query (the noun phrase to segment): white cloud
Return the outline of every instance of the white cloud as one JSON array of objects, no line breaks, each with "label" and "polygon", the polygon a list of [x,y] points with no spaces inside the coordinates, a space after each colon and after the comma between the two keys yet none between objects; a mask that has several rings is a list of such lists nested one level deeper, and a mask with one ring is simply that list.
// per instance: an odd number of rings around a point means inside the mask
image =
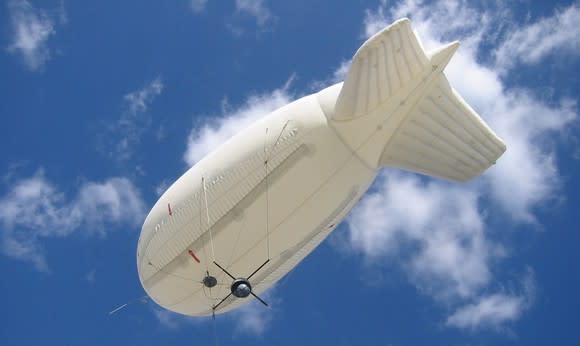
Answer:
[{"label": "white cloud", "polygon": [[[138,90],[124,95],[125,104],[125,108],[118,121],[113,124],[109,129],[109,136],[113,138],[106,138],[105,148],[100,148],[105,154],[114,158],[120,161],[124,161],[129,159],[133,156],[135,148],[140,142],[142,137],[151,124],[152,119],[148,113],[148,109],[156,98],[162,93],[164,86],[161,78],[156,78]],[[110,145],[114,146],[111,149]]]},{"label": "white cloud", "polygon": [[93,284],[96,282],[96,271],[97,270],[93,269],[87,273],[84,278],[86,282],[92,285]]},{"label": "white cloud", "polygon": [[532,64],[538,63],[545,57],[549,55],[562,54],[580,55],[580,19],[580,9],[579,4],[575,3],[549,17],[544,18],[538,21],[514,30],[509,33],[507,38],[499,47],[496,52],[496,64],[503,68],[508,68],[517,63]]},{"label": "white cloud", "polygon": [[145,214],[144,204],[137,189],[125,178],[112,178],[100,183],[86,182],[81,185],[77,194],[74,198],[67,201],[66,196],[45,178],[43,171],[39,170],[34,176],[13,182],[8,192],[0,198],[0,223],[2,227],[2,253],[7,256],[32,263],[39,271],[47,271],[46,253],[42,245],[43,239],[65,237],[73,233],[82,231],[87,235],[105,236],[114,225],[127,225],[131,227],[139,226]]},{"label": "white cloud", "polygon": [[363,22],[364,32],[364,38],[369,38],[392,22],[389,18],[388,14],[385,13],[387,8],[387,0],[381,0],[381,5],[376,8],[372,10],[368,8],[365,12],[365,17]]},{"label": "white cloud", "polygon": [[155,192],[158,197],[162,195],[169,187],[171,184],[171,179],[163,179],[155,188]]},{"label": "white cloud", "polygon": [[320,80],[315,80],[310,82],[307,88],[308,91],[312,93],[314,92],[318,92],[323,89],[330,86],[343,81],[345,79],[351,64],[351,60],[347,59],[340,62],[337,68],[333,71],[332,75]]},{"label": "white cloud", "polygon": [[202,12],[205,10],[208,0],[191,0],[191,7],[193,12],[196,13]]},{"label": "white cloud", "polygon": [[184,158],[185,162],[189,165],[193,165],[211,151],[231,137],[257,120],[262,117],[291,101],[291,96],[288,91],[288,89],[294,77],[291,77],[283,87],[272,91],[261,94],[252,95],[247,98],[243,105],[236,109],[232,109],[227,100],[223,102],[222,109],[222,114],[214,116],[205,117],[205,122],[196,127],[191,131],[188,139],[187,148]]},{"label": "white cloud", "polygon": [[270,11],[264,4],[264,0],[235,0],[236,10],[241,13],[245,13],[255,18],[258,25],[261,27],[265,25],[274,18],[273,17]]},{"label": "white cloud", "polygon": [[[218,323],[210,317],[194,317],[181,314],[170,311],[159,307],[151,303],[151,309],[150,309],[162,328],[164,328],[172,330],[176,330],[185,327],[187,328],[203,326],[204,329],[209,330],[215,328],[215,325],[211,326],[207,325],[210,323]],[[147,302],[147,299],[142,301]]]},{"label": "white cloud", "polygon": [[343,81],[345,79],[349,69],[350,68],[351,60],[345,60],[340,63],[340,64],[338,68],[333,72],[333,75],[329,85]]},{"label": "white cloud", "polygon": [[525,309],[529,308],[534,297],[535,284],[532,271],[528,271],[523,283],[523,292],[520,294],[512,294],[498,293],[490,295],[478,297],[475,302],[466,305],[459,308],[451,315],[446,319],[446,325],[458,328],[476,329],[483,328],[497,328],[508,322],[517,320],[521,315]]},{"label": "white cloud", "polygon": [[490,115],[489,119],[491,126],[499,132],[508,144],[508,150],[493,169],[489,173],[487,177],[490,184],[490,193],[496,203],[516,221],[535,222],[534,209],[554,200],[563,186],[563,182],[557,167],[557,155],[555,149],[550,140],[554,141],[558,136],[565,135],[568,126],[579,119],[576,113],[576,102],[564,99],[554,108],[541,102],[531,94],[523,91],[509,92],[492,104],[482,110]]},{"label": "white cloud", "polygon": [[238,333],[256,336],[260,336],[268,329],[274,318],[275,314],[279,312],[279,308],[281,305],[281,300],[275,297],[275,286],[273,286],[265,293],[260,296],[269,303],[268,308],[255,299],[254,299],[228,315],[228,317],[235,323],[235,331]]},{"label": "white cloud", "polygon": [[[244,334],[254,336],[260,336],[265,332],[272,322],[277,308],[263,306],[260,302],[250,301],[237,310],[222,316],[235,325],[233,329],[235,333]],[[192,317],[175,313],[158,307],[153,307],[152,311],[155,317],[159,322],[162,327],[169,329],[177,329],[186,326],[197,326],[201,324],[214,323],[218,323],[222,315],[216,315],[216,322],[210,317]],[[267,293],[264,297],[268,302],[272,303],[272,293]]]},{"label": "white cloud", "polygon": [[[527,301],[522,296],[501,293],[482,295],[494,281],[493,268],[507,253],[506,247],[492,240],[488,223],[507,215],[512,221],[503,221],[506,231],[516,223],[537,223],[534,211],[556,198],[563,184],[557,165],[557,156],[553,142],[564,133],[571,123],[577,121],[576,100],[562,99],[548,105],[523,86],[507,88],[502,80],[511,73],[502,66],[483,65],[480,61],[486,61],[483,45],[495,44],[501,46],[501,37],[494,30],[512,25],[505,21],[512,16],[507,8],[477,8],[464,1],[436,1],[428,4],[421,1],[407,0],[392,6],[385,1],[376,9],[367,11],[364,23],[364,33],[368,37],[400,17],[409,16],[426,49],[433,49],[445,41],[461,38],[463,44],[445,71],[451,83],[507,143],[507,153],[481,178],[465,185],[453,185],[435,180],[424,180],[408,173],[388,171],[380,175],[373,192],[367,194],[347,219],[351,244],[354,250],[363,253],[370,263],[381,263],[377,259],[387,256],[403,266],[411,282],[422,292],[451,307],[470,302],[447,319],[447,326],[461,327],[496,326],[519,318]],[[531,23],[515,32],[530,32],[537,24]],[[535,37],[540,42],[554,33],[548,31]],[[572,9],[554,15],[559,20]],[[540,60],[529,60],[525,63],[534,63]]]},{"label": "white cloud", "polygon": [[27,0],[13,0],[8,3],[13,32],[12,43],[8,48],[9,52],[21,56],[25,65],[32,71],[38,70],[50,59],[51,55],[47,43],[48,39],[56,33],[55,27],[57,26],[59,19],[62,24],[66,20],[66,16],[62,2],[56,16],[51,16],[48,12],[34,8]]},{"label": "white cloud", "polygon": [[[243,20],[244,16],[250,18],[250,20],[255,21],[257,29],[260,31],[266,31],[271,28],[272,24],[274,24],[277,18],[272,13],[270,9],[266,5],[264,0],[235,0],[235,12],[233,15],[233,20],[226,25],[233,35],[240,36],[246,32],[245,28],[238,21]],[[194,13],[200,13],[206,10],[208,0],[191,0],[191,8]]]},{"label": "white cloud", "polygon": [[71,207],[71,215],[76,217],[83,226],[90,232],[102,235],[106,235],[107,230],[104,226],[110,223],[121,223],[136,227],[140,225],[144,217],[145,208],[139,192],[135,186],[126,178],[115,177],[109,179],[104,182],[86,182],[80,188],[78,194]]},{"label": "white cloud", "polygon": [[[216,315],[216,321],[212,320],[211,316],[207,317],[192,317],[180,314],[154,306],[152,312],[162,327],[170,329],[177,329],[186,326],[197,326],[201,324],[214,323],[219,323],[219,319],[223,316],[228,321],[234,324],[234,333],[244,334],[254,336],[260,336],[265,332],[272,322],[274,318],[274,314],[278,311],[276,307],[265,307],[259,302],[250,297],[251,300],[238,309],[224,315]],[[261,297],[273,305],[280,306],[280,301],[273,296],[273,290],[271,289]]]},{"label": "white cloud", "polygon": [[162,309],[155,306],[152,310],[155,316],[161,325],[166,328],[171,329],[176,329],[180,327],[187,320],[192,320],[186,316],[177,314],[168,310]]},{"label": "white cloud", "polygon": [[163,83],[160,78],[157,78],[152,81],[139,90],[127,94],[123,97],[127,103],[127,107],[129,115],[134,115],[146,112],[149,106],[155,98],[156,96],[160,95],[164,87]]},{"label": "white cloud", "polygon": [[[395,171],[385,171],[378,178],[374,191],[366,195],[348,217],[350,244],[356,250],[364,254],[373,262],[381,257],[402,258],[402,262],[409,272],[409,277],[421,290],[439,299],[463,298],[471,296],[490,281],[489,259],[502,255],[500,249],[485,238],[484,231],[484,218],[478,209],[479,193],[475,186],[462,187],[435,180],[421,180],[418,176]],[[408,250],[403,253],[399,250],[406,247],[419,249],[415,251]]]},{"label": "white cloud", "polygon": [[241,333],[253,335],[262,335],[269,326],[273,318],[273,314],[272,310],[264,306],[260,303],[250,302],[235,312],[236,317],[236,331]]},{"label": "white cloud", "polygon": [[476,328],[490,326],[496,326],[500,324],[518,319],[522,311],[523,301],[520,297],[501,294],[493,294],[493,295],[482,297],[475,303],[463,307],[457,311],[447,319],[446,324],[450,326],[461,328]]}]

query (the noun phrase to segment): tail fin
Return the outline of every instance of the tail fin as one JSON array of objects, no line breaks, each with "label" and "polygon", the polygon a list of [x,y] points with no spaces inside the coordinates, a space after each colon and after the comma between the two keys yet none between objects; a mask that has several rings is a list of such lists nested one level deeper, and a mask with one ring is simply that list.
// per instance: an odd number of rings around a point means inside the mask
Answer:
[{"label": "tail fin", "polygon": [[420,42],[413,31],[409,20],[405,18],[397,21],[372,37],[363,44],[356,53],[353,59],[348,73],[335,105],[333,119],[337,121],[353,119],[369,113],[381,104],[386,102],[402,89],[429,64],[429,60],[425,54]]},{"label": "tail fin", "polygon": [[485,123],[479,116],[461,97],[449,84],[445,76],[441,74],[430,91],[409,114],[388,143],[382,154],[379,162],[380,166],[395,166],[413,171],[454,181],[467,181],[481,174],[494,163],[506,150],[505,144]]},{"label": "tail fin", "polygon": [[[482,173],[494,163],[507,149],[503,142],[449,84],[442,72],[460,43],[454,42],[427,56],[408,19],[401,19],[369,39],[355,54],[347,76],[334,105],[333,120],[343,124],[356,118],[383,117],[389,118],[384,123],[388,128],[383,144],[372,150],[378,150],[374,159],[379,158],[378,166],[393,166],[454,181],[466,181]],[[408,99],[407,106],[403,106]]]}]

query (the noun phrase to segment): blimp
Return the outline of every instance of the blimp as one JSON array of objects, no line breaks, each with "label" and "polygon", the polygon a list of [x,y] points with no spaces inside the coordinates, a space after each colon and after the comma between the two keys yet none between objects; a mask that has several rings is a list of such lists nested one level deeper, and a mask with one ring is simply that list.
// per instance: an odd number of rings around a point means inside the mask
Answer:
[{"label": "blimp", "polygon": [[173,183],[154,205],[143,224],[137,247],[137,265],[140,282],[150,298],[165,309],[189,316],[213,316],[233,310],[254,299],[268,305],[262,294],[296,266],[338,226],[369,188],[381,169],[397,168],[455,182],[465,182],[480,175],[496,162],[507,146],[450,85],[443,71],[460,44],[456,41],[427,53],[407,18],[395,22],[366,41],[355,54],[344,81],[292,102],[263,117],[238,133],[198,162]]}]

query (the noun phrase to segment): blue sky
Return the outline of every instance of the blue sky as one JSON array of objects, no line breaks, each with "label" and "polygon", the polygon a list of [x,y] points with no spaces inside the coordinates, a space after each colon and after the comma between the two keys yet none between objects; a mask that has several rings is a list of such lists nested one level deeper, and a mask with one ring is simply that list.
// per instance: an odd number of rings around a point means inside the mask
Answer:
[{"label": "blue sky", "polygon": [[506,142],[509,150],[487,174],[467,184],[457,185],[396,170],[385,170],[362,201],[330,237],[266,295],[271,309],[252,303],[238,311],[216,317],[219,344],[307,345],[514,344],[578,344],[580,297],[578,204],[580,161],[579,134],[580,3],[572,1],[525,1],[480,3],[475,1],[281,1],[253,0],[106,1],[92,2],[7,0],[0,4],[0,160],[0,343],[4,345],[69,344],[95,345],[214,344],[212,320],[182,317],[149,303],[138,302],[110,317],[112,308],[144,295],[136,273],[135,253],[139,232],[146,213],[166,187],[215,146],[256,119],[281,106],[344,78],[350,58],[367,37],[401,17],[409,17],[427,49],[458,38],[463,44],[445,71],[452,84]]}]

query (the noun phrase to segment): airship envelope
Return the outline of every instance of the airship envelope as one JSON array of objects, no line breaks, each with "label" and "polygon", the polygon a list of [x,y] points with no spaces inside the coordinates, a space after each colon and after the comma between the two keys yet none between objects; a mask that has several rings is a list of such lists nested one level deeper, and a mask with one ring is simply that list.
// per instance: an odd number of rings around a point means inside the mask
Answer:
[{"label": "airship envelope", "polygon": [[383,167],[396,167],[456,182],[464,182],[478,176],[496,162],[506,149],[504,143],[450,85],[443,71],[460,44],[456,41],[431,52],[425,52],[408,19],[401,19],[372,37],[356,52],[345,80],[316,93],[297,100],[269,114],[236,135],[202,159],[178,179],[159,199],[145,220],[138,243],[137,260],[139,278],[148,295],[162,307],[185,315],[200,316],[228,312],[255,298],[267,305],[261,294],[292,269],[333,231],[363,195]]}]

